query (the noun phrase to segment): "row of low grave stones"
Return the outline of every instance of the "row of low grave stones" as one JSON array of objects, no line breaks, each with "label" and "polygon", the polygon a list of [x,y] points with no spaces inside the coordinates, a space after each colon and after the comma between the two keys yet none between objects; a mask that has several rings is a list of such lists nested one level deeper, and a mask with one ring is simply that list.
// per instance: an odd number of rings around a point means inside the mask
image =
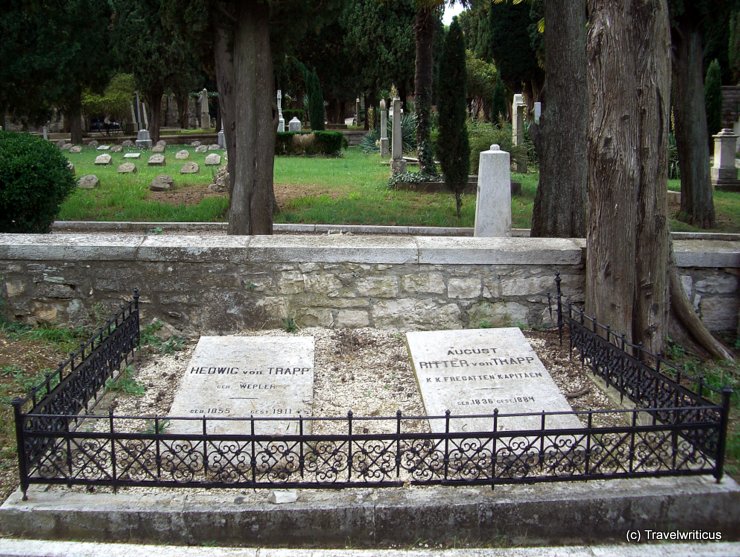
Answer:
[{"label": "row of low grave stones", "polygon": [[[149,189],[152,191],[168,191],[174,187],[174,180],[171,176],[164,174],[155,177],[150,184]],[[96,189],[100,184],[100,180],[96,175],[91,174],[81,176],[78,180],[78,187],[82,189]]]},{"label": "row of low grave stones", "polygon": [[[541,412],[571,412],[571,408],[519,328],[493,329],[419,332],[407,333],[407,342],[426,412],[430,416],[443,416],[448,409],[452,415],[448,426],[443,419],[430,419],[430,427],[434,433],[455,432],[492,431],[492,417],[458,418],[454,416],[492,414],[496,408],[500,414],[534,413],[535,415],[498,418],[498,428],[501,432],[541,428]],[[297,417],[311,417],[314,373],[314,346],[312,337],[226,337],[201,337],[176,393],[169,415],[178,419],[173,419],[168,429],[169,433],[198,433],[203,431],[202,418],[208,418],[207,432],[217,434],[251,434],[252,423],[243,417],[270,418],[255,421],[255,434],[297,434],[299,425]],[[581,428],[581,423],[574,414],[548,416],[547,428]],[[304,433],[310,433],[310,422],[304,422]]]},{"label": "row of low grave stones", "polygon": [[[147,163],[150,166],[163,166],[167,163],[164,155],[158,153],[150,156]],[[221,164],[221,155],[215,153],[211,153],[206,156],[205,161],[205,166],[217,166]],[[101,154],[96,157],[94,164],[104,166],[110,165],[112,161],[111,155],[107,154]],[[187,162],[180,173],[197,173],[199,168],[197,163],[193,162]],[[131,161],[120,166],[118,172],[135,172],[135,165]],[[181,150],[174,157],[179,160],[186,160],[189,156],[189,151]],[[140,159],[141,153],[137,152],[133,152],[124,154],[124,159]],[[185,171],[186,166],[189,170]]]}]

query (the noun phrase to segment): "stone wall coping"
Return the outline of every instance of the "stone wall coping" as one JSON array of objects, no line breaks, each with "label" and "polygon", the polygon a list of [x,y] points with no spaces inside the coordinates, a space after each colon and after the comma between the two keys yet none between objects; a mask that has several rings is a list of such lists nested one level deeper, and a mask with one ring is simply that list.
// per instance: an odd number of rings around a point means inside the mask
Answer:
[{"label": "stone wall coping", "polygon": [[[494,265],[578,265],[584,262],[585,243],[583,239],[536,238],[490,238],[399,236],[310,235],[288,236],[163,235],[81,234],[0,234],[0,259],[45,261],[76,260],[118,261],[123,260],[255,263],[268,262],[391,264]],[[675,240],[673,246],[678,267],[740,268],[740,241],[700,240]]]}]

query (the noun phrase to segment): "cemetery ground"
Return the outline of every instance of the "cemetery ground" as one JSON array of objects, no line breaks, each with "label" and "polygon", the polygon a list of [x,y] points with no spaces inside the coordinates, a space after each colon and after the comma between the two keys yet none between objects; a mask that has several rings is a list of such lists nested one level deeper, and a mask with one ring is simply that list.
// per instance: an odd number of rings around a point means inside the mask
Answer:
[{"label": "cemetery ground", "polygon": [[[313,416],[343,417],[351,408],[356,416],[392,416],[399,409],[406,415],[425,415],[402,331],[367,329],[294,329],[289,322],[284,330],[266,330],[243,331],[237,334],[278,336],[288,335],[314,336],[316,344]],[[14,423],[10,401],[36,384],[88,335],[90,330],[24,326],[16,323],[0,322],[0,491],[0,503],[18,486]],[[153,321],[142,329],[142,348],[133,366],[126,368],[116,382],[110,382],[95,413],[106,413],[110,408],[118,415],[167,415],[175,392],[171,384],[181,378],[198,339],[186,339],[173,334],[161,322]],[[619,408],[582,368],[577,357],[569,359],[567,348],[560,348],[556,330],[524,331],[527,338],[574,410],[600,409],[606,410]],[[703,362],[685,353],[681,347],[672,344],[667,356],[693,373],[704,373],[711,384],[731,384],[737,388],[740,378],[740,370],[734,365]],[[740,396],[736,393],[733,400],[725,471],[736,479],[740,471]],[[616,419],[614,415],[606,413],[602,420]],[[418,427],[428,427],[425,422]]]},{"label": "cemetery ground", "polygon": [[[464,194],[462,218],[456,219],[453,196],[450,192],[424,193],[388,189],[389,165],[381,163],[377,154],[365,154],[354,146],[345,151],[341,157],[275,157],[275,190],[280,212],[274,217],[277,223],[388,225],[413,226],[473,227],[475,212],[475,194]],[[208,186],[214,182],[217,167],[203,165],[207,153],[196,153],[192,146],[167,145],[165,166],[147,166],[147,151],[136,161],[137,173],[119,174],[116,169],[123,160],[123,153],[111,153],[113,160],[109,166],[94,165],[94,159],[101,152],[87,146],[79,153],[64,153],[75,166],[77,177],[95,173],[100,180],[100,186],[92,190],[77,189],[63,204],[58,220],[107,221],[213,222],[226,220],[227,194],[211,191]],[[526,174],[512,173],[512,180],[522,184],[522,192],[512,198],[512,227],[529,228],[539,173],[535,169]],[[716,232],[740,232],[740,195],[734,192],[715,191],[714,197],[717,220]],[[168,174],[174,178],[175,188],[166,192],[150,192],[148,187],[153,178],[161,174]],[[198,163],[201,171],[196,174],[179,174],[180,167],[189,160]],[[700,231],[672,217],[671,228],[675,231]],[[180,150],[190,151],[188,160],[175,160],[173,155]],[[680,192],[680,180],[670,180],[669,189]]]}]

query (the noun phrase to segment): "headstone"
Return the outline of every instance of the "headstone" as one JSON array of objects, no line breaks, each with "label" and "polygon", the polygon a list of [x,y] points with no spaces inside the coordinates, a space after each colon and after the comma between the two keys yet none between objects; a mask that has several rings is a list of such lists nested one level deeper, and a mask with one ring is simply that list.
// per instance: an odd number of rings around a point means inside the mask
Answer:
[{"label": "headstone", "polygon": [[78,187],[82,189],[93,189],[99,186],[99,180],[97,176],[91,174],[89,175],[85,175],[79,178],[78,183]]},{"label": "headstone", "polygon": [[158,144],[152,147],[152,153],[164,153],[166,148],[164,145],[160,145]]},{"label": "headstone", "polygon": [[166,147],[167,145],[167,144],[166,140],[161,139],[157,141],[156,145],[159,146]]},{"label": "headstone", "polygon": [[[224,130],[223,127],[223,123],[220,131],[218,132],[217,137],[217,142],[220,148],[222,149],[226,149],[225,136]],[[284,127],[284,119],[283,121],[283,129]]]},{"label": "headstone", "polygon": [[48,128],[45,124],[42,128],[42,136],[44,140],[48,140]]},{"label": "headstone", "polygon": [[300,132],[302,128],[301,122],[298,118],[294,116],[289,122],[289,132]]},{"label": "headstone", "polygon": [[93,140],[88,143],[89,148],[90,147],[93,148],[97,148],[99,144],[97,140]]},{"label": "headstone", "polygon": [[523,144],[524,134],[524,111],[526,106],[524,102],[522,94],[515,94],[513,98],[512,109],[512,141],[515,146]]},{"label": "headstone", "polygon": [[195,140],[190,143],[190,146],[194,147],[198,147],[201,146],[201,142],[197,140]]},{"label": "headstone", "polygon": [[[201,337],[180,383],[168,415],[174,417],[205,418],[287,418],[282,420],[254,421],[254,434],[299,434],[298,416],[311,417],[314,373],[314,343],[311,337],[221,337]],[[250,419],[223,421],[212,419],[207,422],[207,434],[252,434]],[[172,420],[167,433],[202,433],[204,424],[199,420]],[[310,422],[304,422],[304,433],[310,433]]]},{"label": "headstone", "polygon": [[210,144],[208,147],[208,151],[213,151],[221,149],[219,148],[221,147],[217,144]]},{"label": "headstone", "polygon": [[109,165],[111,162],[111,155],[107,154],[102,154],[97,156],[94,162],[95,165]]},{"label": "headstone", "polygon": [[137,169],[135,164],[131,162],[125,162],[118,166],[117,172],[120,173],[136,173]]},{"label": "headstone", "polygon": [[541,102],[535,102],[534,105],[534,123],[539,124],[541,116],[542,104]]},{"label": "headstone", "polygon": [[126,153],[123,155],[124,159],[138,159],[142,156],[140,152],[128,152],[130,153]]},{"label": "headstone", "polygon": [[185,150],[180,150],[175,154],[175,158],[179,160],[184,160],[189,158],[189,151]]},{"label": "headstone", "polygon": [[386,103],[383,98],[380,102],[380,152],[381,158],[387,158],[390,156],[389,143],[387,129],[387,124],[388,124]]},{"label": "headstone", "polygon": [[489,150],[480,153],[474,235],[478,237],[502,237],[509,236],[511,231],[511,198],[510,157],[509,153],[501,150],[495,143]]},{"label": "headstone", "polygon": [[115,145],[111,146],[111,152],[118,153],[122,151],[123,149],[124,148],[120,145]]},{"label": "headstone", "polygon": [[361,122],[360,117],[360,98],[358,97],[356,98],[355,107],[355,125],[359,126]]},{"label": "headstone", "polygon": [[133,101],[130,105],[132,120],[135,129],[138,133],[139,128],[136,116],[136,110],[135,112]]},{"label": "headstone", "polygon": [[[124,140],[121,144],[122,147],[127,148],[133,147],[135,145],[133,141],[126,139],[128,140]],[[137,136],[138,138],[138,133]]]},{"label": "headstone", "polygon": [[63,139],[60,139],[56,141],[55,144],[59,149],[64,149],[65,145],[69,144],[68,143],[67,141]]},{"label": "headstone", "polygon": [[197,147],[196,145],[195,152],[198,153],[204,153],[208,151],[208,146],[204,145],[198,145]]},{"label": "headstone", "polygon": [[150,137],[149,133],[147,129],[140,129],[137,135],[136,146],[143,149],[151,149],[152,145],[152,141]]},{"label": "headstone", "polygon": [[[430,416],[443,416],[448,409],[451,413],[450,432],[492,431],[493,418],[454,419],[455,416],[468,415],[493,414],[497,408],[500,414],[536,413],[530,416],[499,417],[497,430],[502,431],[541,429],[541,412],[571,412],[571,408],[519,328],[500,328],[445,331],[411,332],[406,334],[410,353],[426,412]],[[584,427],[575,415],[563,414],[546,417],[546,429]],[[445,432],[445,420],[429,420],[432,431],[439,434]]]},{"label": "headstone", "polygon": [[220,155],[215,153],[211,153],[206,156],[205,161],[205,165],[210,166],[216,165],[220,165],[221,163],[221,157]]},{"label": "headstone", "polygon": [[[277,131],[282,134],[285,130],[285,122],[282,111],[282,94],[281,90],[278,90],[277,93],[278,118],[278,127]],[[221,144],[220,140],[218,144]],[[223,127],[222,129],[221,134],[223,131]]]},{"label": "headstone", "polygon": [[205,87],[200,93],[199,97],[200,115],[200,120],[201,128],[206,129],[210,128],[210,119],[208,101],[208,92]]},{"label": "headstone", "polygon": [[110,145],[99,145],[97,148],[97,150],[104,151],[108,151],[112,148],[111,147]]},{"label": "headstone", "polygon": [[737,178],[737,169],[735,163],[735,152],[738,136],[733,133],[732,129],[728,128],[724,128],[718,134],[713,136],[714,140],[714,152],[713,163],[711,169],[711,181],[713,186],[721,189],[736,190],[740,190],[740,183]]},{"label": "headstone", "polygon": [[149,189],[152,191],[167,191],[174,187],[174,181],[172,177],[168,175],[157,175],[150,184]]},{"label": "headstone", "polygon": [[70,161],[67,162],[67,167],[73,175],[76,171],[74,164]]},{"label": "headstone", "polygon": [[[514,146],[524,145],[524,120],[526,105],[524,102],[522,94],[515,94],[512,109],[512,142]],[[526,160],[521,157],[517,157],[515,160],[516,168],[517,172],[526,173],[527,169]]]},{"label": "headstone", "polygon": [[401,100],[397,97],[393,99],[393,112],[394,116],[392,120],[392,159],[391,166],[393,175],[406,172],[406,162],[403,158],[401,120]]},{"label": "headstone", "polygon": [[69,152],[72,153],[79,153],[82,151],[82,147],[79,145],[72,145],[71,147],[70,145]]},{"label": "headstone", "polygon": [[74,146],[70,143],[64,142],[62,139],[62,144],[58,147],[62,150],[68,151],[69,150]]},{"label": "headstone", "polygon": [[154,154],[149,157],[148,161],[148,165],[153,166],[164,166],[165,164],[165,159],[164,155],[160,154]]},{"label": "headstone", "polygon": [[199,172],[199,165],[193,161],[189,161],[184,164],[181,168],[180,173],[183,174],[195,174]]}]

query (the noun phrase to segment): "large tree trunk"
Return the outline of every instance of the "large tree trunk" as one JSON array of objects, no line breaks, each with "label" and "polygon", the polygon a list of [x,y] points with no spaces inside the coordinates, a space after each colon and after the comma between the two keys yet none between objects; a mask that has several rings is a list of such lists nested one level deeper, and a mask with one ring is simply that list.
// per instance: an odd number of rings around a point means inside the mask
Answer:
[{"label": "large tree trunk", "polygon": [[531,237],[584,237],[586,232],[586,191],[588,172],[587,158],[588,94],[586,79],[586,0],[548,0],[545,4],[545,19],[548,23],[545,29],[546,79],[547,96],[544,106],[544,113],[539,125],[541,138],[537,145],[540,162],[539,183],[534,203]]},{"label": "large tree trunk", "polygon": [[161,101],[164,89],[158,88],[146,92],[145,97],[149,110],[149,131],[151,139],[155,144],[160,138]]},{"label": "large tree trunk", "polygon": [[236,158],[230,207],[228,234],[271,234],[273,221],[273,176],[274,148],[277,122],[274,107],[274,82],[269,30],[269,6],[266,2],[240,2],[237,8],[236,27],[234,37],[234,69]]},{"label": "large tree trunk", "polygon": [[435,25],[435,7],[419,7],[416,12],[415,23],[415,90],[416,130],[417,148],[420,168],[420,172],[430,175],[436,175],[431,138],[431,124],[430,120],[433,80],[433,48]]},{"label": "large tree trunk", "polygon": [[712,228],[715,223],[715,215],[709,169],[708,137],[702,67],[702,38],[698,20],[688,10],[674,25],[672,34],[673,46],[673,108],[681,183],[681,204],[680,219],[690,224],[703,228]]},{"label": "large tree trunk", "polygon": [[235,115],[233,43],[236,22],[234,5],[230,3],[220,2],[212,16],[215,30],[214,55],[216,77],[219,94],[219,104],[223,125],[227,155],[227,169],[229,176],[229,195],[231,200],[235,173],[236,149],[236,124]]},{"label": "large tree trunk", "polygon": [[590,116],[588,154],[589,166],[588,195],[590,215],[587,232],[586,310],[601,322],[629,335],[634,342],[655,353],[662,352],[668,317],[669,234],[666,216],[667,157],[670,86],[670,41],[666,0],[589,0],[590,22],[588,36],[588,80],[590,99]]}]

